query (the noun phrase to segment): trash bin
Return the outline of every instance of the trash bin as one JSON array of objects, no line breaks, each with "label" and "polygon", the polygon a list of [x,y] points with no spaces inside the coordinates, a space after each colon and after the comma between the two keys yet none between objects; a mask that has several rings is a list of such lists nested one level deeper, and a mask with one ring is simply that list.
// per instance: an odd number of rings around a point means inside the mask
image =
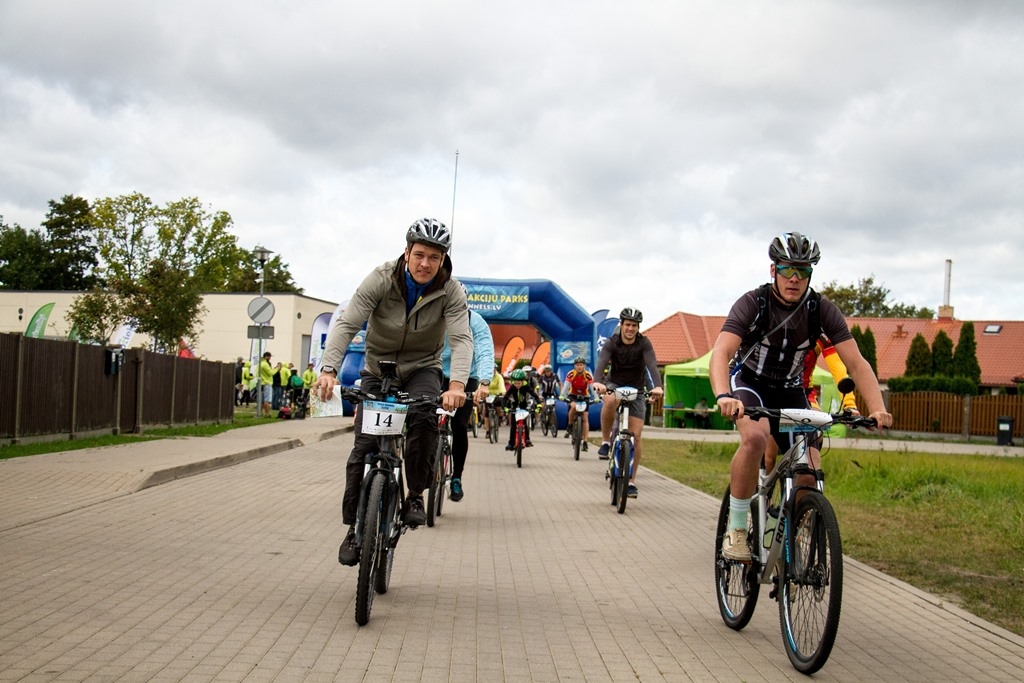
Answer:
[{"label": "trash bin", "polygon": [[1012,439],[1014,420],[1013,416],[997,416],[997,445],[1012,446],[1013,444]]}]

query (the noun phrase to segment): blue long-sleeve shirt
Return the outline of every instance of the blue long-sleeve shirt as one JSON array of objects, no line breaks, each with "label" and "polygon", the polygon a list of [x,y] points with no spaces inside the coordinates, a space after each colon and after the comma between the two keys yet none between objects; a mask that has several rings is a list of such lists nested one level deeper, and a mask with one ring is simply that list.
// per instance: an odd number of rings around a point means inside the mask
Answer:
[{"label": "blue long-sleeve shirt", "polygon": [[[490,380],[494,373],[495,362],[493,338],[488,325],[481,315],[474,311],[469,310],[469,319],[473,340],[473,359],[469,377],[478,380],[485,379]],[[451,352],[447,337],[441,358],[442,368],[445,377],[449,377]]]}]

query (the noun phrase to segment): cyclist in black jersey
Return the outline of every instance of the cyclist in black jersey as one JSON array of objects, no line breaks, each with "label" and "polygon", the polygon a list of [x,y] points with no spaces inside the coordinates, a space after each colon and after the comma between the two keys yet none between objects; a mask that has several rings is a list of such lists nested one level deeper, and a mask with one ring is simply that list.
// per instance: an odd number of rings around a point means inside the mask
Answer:
[{"label": "cyclist in black jersey", "polygon": [[[661,374],[657,367],[654,349],[650,340],[638,331],[643,319],[641,310],[627,307],[620,312],[619,331],[612,334],[600,351],[595,369],[595,376],[600,379],[591,385],[598,395],[604,394],[601,416],[602,444],[598,452],[600,459],[609,458],[611,433],[620,401],[613,392],[618,387],[630,386],[642,391],[645,386],[645,378],[650,378],[653,385],[650,396],[662,396]],[[630,403],[629,425],[620,425],[620,429],[627,429],[633,434],[635,447],[633,472],[627,490],[628,497],[637,497],[636,476],[640,465],[642,450],[641,438],[646,412],[646,401],[642,398],[637,398]]]},{"label": "cyclist in black jersey", "polygon": [[[820,258],[820,249],[815,241],[797,232],[786,232],[775,238],[769,247],[771,283],[767,296],[760,296],[761,288],[746,293],[735,302],[714,345],[708,372],[722,416],[734,416],[741,442],[732,460],[730,483],[730,517],[727,534],[723,541],[723,555],[731,560],[746,561],[750,559],[746,530],[750,499],[755,489],[759,464],[770,438],[780,441],[776,425],[770,425],[768,420],[753,421],[744,416],[744,407],[754,405],[775,408],[809,407],[803,384],[804,356],[813,350],[821,331],[828,336],[857,386],[871,417],[883,428],[891,427],[893,417],[886,411],[875,374],[861,354],[840,310],[826,297],[815,294],[810,288],[810,277]],[[811,450],[812,467],[819,468],[819,458],[817,450]],[[779,442],[780,453],[790,446]],[[821,326],[817,332],[812,331],[812,326]]]}]

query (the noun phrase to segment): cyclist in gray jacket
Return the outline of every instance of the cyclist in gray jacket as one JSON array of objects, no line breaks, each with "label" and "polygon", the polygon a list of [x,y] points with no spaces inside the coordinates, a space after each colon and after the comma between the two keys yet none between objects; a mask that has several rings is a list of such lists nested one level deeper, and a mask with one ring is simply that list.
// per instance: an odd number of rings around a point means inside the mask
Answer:
[{"label": "cyclist in gray jacket", "polygon": [[[448,254],[451,244],[451,231],[440,221],[425,218],[415,222],[407,231],[404,255],[373,270],[358,287],[347,308],[328,333],[319,376],[312,390],[325,400],[332,394],[338,367],[352,338],[367,322],[365,366],[361,374],[361,389],[373,393],[382,387],[378,362],[385,360],[398,362],[398,385],[412,396],[441,394],[444,408],[451,410],[464,404],[473,353],[473,339],[470,331],[466,295],[461,285],[451,277],[452,263]],[[403,509],[403,523],[415,526],[426,522],[422,493],[429,484],[438,435],[437,420],[432,408],[411,408],[407,418],[405,464],[409,493]],[[376,437],[361,432],[362,407],[356,413],[355,443],[348,460],[342,512],[349,529],[339,551],[339,563],[352,566],[358,563],[359,552],[355,542],[354,530],[365,458],[376,447]],[[441,355],[447,334],[452,351],[449,389],[442,394]]]}]

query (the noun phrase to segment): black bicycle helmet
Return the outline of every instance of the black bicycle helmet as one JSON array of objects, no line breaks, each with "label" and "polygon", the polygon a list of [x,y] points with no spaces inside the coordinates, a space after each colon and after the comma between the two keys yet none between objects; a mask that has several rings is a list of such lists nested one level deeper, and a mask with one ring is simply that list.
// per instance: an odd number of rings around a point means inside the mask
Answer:
[{"label": "black bicycle helmet", "polygon": [[444,224],[435,219],[423,218],[412,224],[407,233],[407,240],[408,244],[419,243],[427,244],[439,248],[447,254],[451,246],[451,232]]},{"label": "black bicycle helmet", "polygon": [[769,256],[773,263],[783,262],[795,264],[814,265],[820,261],[820,251],[816,241],[797,232],[785,232],[774,238],[769,249]]},{"label": "black bicycle helmet", "polygon": [[579,356],[574,359],[574,364],[578,364],[580,363],[585,364],[587,363],[587,359],[583,356]]},{"label": "black bicycle helmet", "polygon": [[622,309],[619,316],[620,322],[626,320],[634,321],[638,324],[642,323],[643,319],[642,312],[637,309],[627,307],[627,308]]}]

